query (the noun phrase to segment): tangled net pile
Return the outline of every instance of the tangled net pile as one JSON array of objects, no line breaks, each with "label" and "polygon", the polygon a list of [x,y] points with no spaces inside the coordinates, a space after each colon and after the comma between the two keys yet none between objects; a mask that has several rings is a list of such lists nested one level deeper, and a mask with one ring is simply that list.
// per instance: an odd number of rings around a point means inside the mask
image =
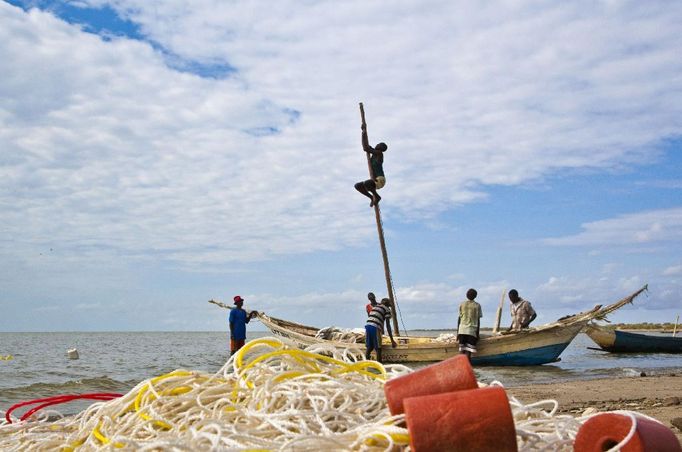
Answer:
[{"label": "tangled net pile", "polygon": [[330,340],[338,342],[357,343],[364,343],[365,339],[365,334],[364,330],[358,329],[347,329],[335,327],[334,326],[321,329],[316,333],[315,337],[321,339]]},{"label": "tangled net pile", "polygon": [[[248,343],[215,374],[183,370],[178,370],[143,381],[122,397],[111,401],[95,403],[78,415],[48,421],[47,416],[56,412],[43,412],[42,419],[0,424],[0,450],[93,450],[98,449],[165,450],[244,449],[255,450],[409,450],[409,434],[404,425],[404,415],[390,416],[383,391],[383,382],[411,371],[404,365],[382,365],[373,361],[366,361],[349,351],[317,346],[302,351],[279,339],[263,338]],[[512,397],[510,403],[517,427],[517,440],[520,450],[570,450],[577,431],[584,419],[556,415],[557,403],[551,400],[525,406]]]}]

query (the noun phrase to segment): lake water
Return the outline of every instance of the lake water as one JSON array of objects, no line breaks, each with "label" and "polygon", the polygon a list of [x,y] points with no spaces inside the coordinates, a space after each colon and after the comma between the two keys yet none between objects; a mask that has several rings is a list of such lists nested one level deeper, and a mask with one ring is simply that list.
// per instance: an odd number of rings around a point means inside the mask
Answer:
[{"label": "lake water", "polygon": [[[0,413],[17,402],[55,395],[94,392],[115,392],[126,393],[140,381],[180,368],[213,372],[221,368],[228,358],[228,336],[226,332],[114,332],[110,333],[0,333],[0,356],[13,355],[15,359],[7,361],[0,360]],[[649,375],[682,373],[682,355],[660,354],[645,354],[635,355],[613,354],[587,349],[596,346],[586,335],[580,334],[561,355],[561,362],[549,365],[526,367],[482,367],[474,369],[480,381],[487,382],[498,380],[509,387],[527,384],[608,377],[639,376],[642,371]],[[58,409],[64,413],[78,412],[86,406],[88,402],[75,402]],[[78,360],[67,359],[66,350],[77,347],[80,355]],[[248,339],[266,336],[270,333],[249,332]],[[428,335],[438,335],[439,331],[431,331]]]}]

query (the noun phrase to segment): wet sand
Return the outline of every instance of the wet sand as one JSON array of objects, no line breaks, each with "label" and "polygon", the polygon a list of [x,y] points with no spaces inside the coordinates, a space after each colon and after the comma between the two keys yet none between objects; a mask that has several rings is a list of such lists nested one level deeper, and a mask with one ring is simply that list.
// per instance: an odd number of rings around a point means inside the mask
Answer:
[{"label": "wet sand", "polygon": [[593,407],[600,411],[629,410],[643,413],[660,421],[673,430],[682,443],[682,430],[673,425],[672,421],[677,418],[680,424],[682,416],[682,374],[667,374],[669,375],[605,379],[585,380],[527,386],[507,387],[508,392],[525,404],[545,399],[558,400],[560,413],[580,416],[588,407]]}]

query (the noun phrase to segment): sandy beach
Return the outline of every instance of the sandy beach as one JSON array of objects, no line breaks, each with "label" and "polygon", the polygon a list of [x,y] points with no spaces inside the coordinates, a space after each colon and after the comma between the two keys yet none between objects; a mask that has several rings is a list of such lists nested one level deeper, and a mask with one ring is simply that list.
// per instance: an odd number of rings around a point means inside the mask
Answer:
[{"label": "sandy beach", "polygon": [[[682,416],[682,374],[667,374],[669,375],[605,379],[585,380],[527,386],[509,387],[508,392],[524,403],[528,403],[545,399],[553,399],[559,402],[560,412],[576,416],[582,414],[588,407],[593,407],[600,411],[621,410],[630,410],[640,412],[661,421],[675,432],[678,438],[682,442],[681,420]],[[673,426],[672,421],[677,418],[676,422],[680,427]]]}]

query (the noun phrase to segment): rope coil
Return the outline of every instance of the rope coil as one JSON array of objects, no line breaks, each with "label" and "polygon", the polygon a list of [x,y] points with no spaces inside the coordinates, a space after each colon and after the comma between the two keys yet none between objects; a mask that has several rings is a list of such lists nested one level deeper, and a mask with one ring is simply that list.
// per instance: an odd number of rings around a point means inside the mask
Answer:
[{"label": "rope coil", "polygon": [[53,422],[17,422],[0,425],[0,450],[99,449],[133,449],[176,448],[182,450],[221,448],[257,450],[285,450],[293,448],[308,450],[323,448],[381,450],[407,446],[409,439],[406,429],[398,425],[402,418],[389,416],[382,389],[384,381],[409,371],[404,365],[385,366],[373,361],[362,361],[348,351],[319,347],[309,350],[298,350],[278,339],[265,337],[248,343],[215,374],[184,370],[178,370],[143,381],[122,397],[106,402],[95,403],[80,414]]},{"label": "rope coil", "polygon": [[[209,449],[266,450],[355,450],[370,451],[409,450],[410,435],[404,424],[404,415],[390,416],[383,388],[385,381],[413,371],[404,365],[383,365],[374,361],[365,361],[357,353],[324,345],[301,350],[279,338],[262,338],[248,343],[215,374],[181,369],[140,382],[126,394],[112,400],[96,402],[79,414],[49,422],[44,418],[0,423],[0,450],[7,450],[138,450],[202,450]],[[570,450],[579,428],[589,417],[575,418],[569,415],[557,415],[558,403],[550,399],[526,405],[509,395],[519,450]],[[633,428],[623,444],[636,429],[636,418],[632,416]],[[498,381],[490,384],[502,386]]]}]

